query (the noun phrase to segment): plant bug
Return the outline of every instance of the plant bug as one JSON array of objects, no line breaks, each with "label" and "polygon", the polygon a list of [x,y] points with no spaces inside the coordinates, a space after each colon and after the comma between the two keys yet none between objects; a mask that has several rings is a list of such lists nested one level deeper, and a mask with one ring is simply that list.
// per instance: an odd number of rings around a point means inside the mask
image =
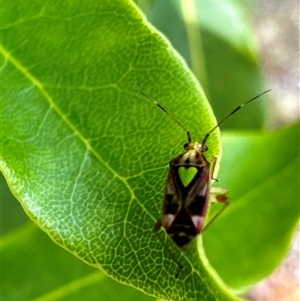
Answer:
[{"label": "plant bug", "polygon": [[[245,102],[237,107],[216,124],[204,137],[201,142],[193,142],[189,130],[174,116],[155,100],[147,94],[135,83],[142,93],[168,115],[186,132],[188,142],[183,145],[185,152],[179,155],[169,162],[169,168],[162,209],[162,215],[155,224],[154,231],[157,232],[162,226],[178,247],[182,249],[188,245],[197,235],[201,233],[227,208],[229,201],[227,196],[228,190],[221,188],[211,187],[211,181],[213,177],[216,161],[215,157],[210,163],[206,158],[204,154],[208,149],[206,143],[211,133],[230,117],[243,107],[271,90],[265,91]],[[209,203],[213,197],[215,201],[223,204],[223,207],[204,225]],[[180,272],[183,267],[171,254],[171,256],[177,264],[179,268],[175,276],[177,279]]]},{"label": "plant bug", "polygon": [[[213,178],[213,174],[216,161],[216,157],[210,163],[206,158],[204,154],[208,149],[206,143],[211,133],[230,117],[243,107],[271,90],[268,90],[254,97],[237,107],[224,118],[205,135],[201,143],[192,141],[191,134],[181,122],[161,105],[147,94],[139,87],[140,91],[163,111],[171,117],[180,127],[186,131],[188,142],[183,145],[185,152],[170,161],[166,187],[163,202],[162,215],[158,220],[154,228],[156,233],[162,226],[178,247],[182,248],[189,244],[195,237],[206,229],[225,209],[229,203],[227,195],[228,190],[220,188],[211,188],[211,181]],[[216,201],[223,204],[223,207],[204,225],[208,207],[212,195]]]}]

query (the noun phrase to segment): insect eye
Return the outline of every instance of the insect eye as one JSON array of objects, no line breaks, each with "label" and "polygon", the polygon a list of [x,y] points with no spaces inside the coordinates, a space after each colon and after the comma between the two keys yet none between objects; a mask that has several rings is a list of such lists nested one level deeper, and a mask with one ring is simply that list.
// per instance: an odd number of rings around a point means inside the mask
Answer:
[{"label": "insect eye", "polygon": [[185,150],[188,150],[189,148],[190,143],[185,143],[183,146]]},{"label": "insect eye", "polygon": [[202,151],[205,152],[208,150],[208,146],[204,144],[204,145],[201,146]]}]

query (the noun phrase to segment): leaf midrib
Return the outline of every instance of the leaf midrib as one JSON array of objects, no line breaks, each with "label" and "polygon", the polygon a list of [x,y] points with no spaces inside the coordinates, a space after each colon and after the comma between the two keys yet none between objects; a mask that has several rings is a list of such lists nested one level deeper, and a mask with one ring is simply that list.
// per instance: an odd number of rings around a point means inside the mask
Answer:
[{"label": "leaf midrib", "polygon": [[139,201],[134,192],[134,191],[128,182],[127,178],[122,176],[105,161],[102,157],[92,146],[89,142],[76,127],[66,116],[61,110],[55,103],[55,102],[49,93],[44,89],[44,85],[35,77],[31,74],[28,71],[19,61],[12,56],[8,50],[1,46],[0,50],[6,60],[13,64],[16,68],[18,70],[38,89],[47,101],[49,103],[50,109],[52,108],[66,125],[70,128],[79,139],[79,140],[83,142],[86,147],[86,150],[91,152],[100,163],[104,165],[107,169],[109,171],[126,186],[131,195],[131,201],[136,198],[136,200],[146,213],[150,216],[155,220],[154,216],[148,211],[146,207],[144,207],[142,202]]}]

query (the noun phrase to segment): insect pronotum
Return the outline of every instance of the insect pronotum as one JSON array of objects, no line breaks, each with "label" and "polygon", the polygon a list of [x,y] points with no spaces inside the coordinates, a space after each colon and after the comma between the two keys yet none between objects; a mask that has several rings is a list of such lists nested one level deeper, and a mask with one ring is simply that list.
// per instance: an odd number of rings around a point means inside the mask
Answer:
[{"label": "insect pronotum", "polygon": [[215,125],[204,137],[201,142],[193,142],[189,130],[174,116],[155,100],[138,87],[142,93],[175,121],[180,127],[186,131],[188,142],[184,144],[185,152],[170,161],[169,166],[169,170],[163,203],[162,214],[155,225],[154,230],[157,232],[162,226],[177,246],[181,248],[187,245],[222,213],[229,203],[227,195],[227,189],[216,188],[214,192],[216,202],[223,203],[223,207],[204,226],[205,219],[207,212],[211,191],[211,180],[213,175],[216,159],[215,157],[210,163],[206,158],[204,154],[208,149],[206,143],[211,133],[230,117],[243,107],[271,90],[268,90],[254,97],[237,107],[224,118]]}]

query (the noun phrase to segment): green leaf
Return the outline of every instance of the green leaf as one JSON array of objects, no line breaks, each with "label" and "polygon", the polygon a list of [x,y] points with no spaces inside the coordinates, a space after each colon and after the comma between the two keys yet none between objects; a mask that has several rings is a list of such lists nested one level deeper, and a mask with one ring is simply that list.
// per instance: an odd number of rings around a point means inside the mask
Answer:
[{"label": "green leaf", "polygon": [[218,176],[218,185],[230,188],[230,195],[231,203],[222,216],[215,221],[203,236],[206,253],[211,263],[225,282],[232,287],[241,290],[246,288],[269,275],[278,265],[286,255],[290,247],[291,240],[299,221],[299,144],[294,142],[299,141],[299,122],[284,129],[267,133],[235,133],[223,135],[224,151],[220,172]]},{"label": "green leaf", "polygon": [[21,226],[28,221],[28,217],[24,213],[23,209],[13,196],[6,183],[2,173],[0,173],[0,195],[1,199],[0,208],[2,214],[1,217],[1,228],[0,226],[1,236],[9,233],[16,228]]},{"label": "green leaf", "polygon": [[98,271],[78,260],[73,256],[57,246],[41,231],[31,223],[27,223],[23,227],[13,231],[8,235],[3,237],[1,246],[2,270],[5,276],[2,280],[2,288],[1,297],[5,300],[13,301],[14,300],[45,300],[49,301],[62,300],[66,301],[71,300],[113,300],[117,301],[122,300],[138,300],[145,301],[154,299],[128,286],[123,285],[113,280],[102,271]]},{"label": "green leaf", "polygon": [[[250,4],[232,0],[225,0],[221,1],[215,0],[188,1],[180,0],[153,0],[150,5],[142,6],[151,23],[164,33],[179,52],[185,59],[197,77],[204,89],[214,110],[215,115],[218,121],[239,103],[243,102],[265,90],[261,69],[261,61],[258,54],[254,35],[251,28],[253,12],[243,6]],[[257,129],[262,127],[267,111],[263,102],[256,102],[247,108],[247,112],[242,112],[222,125],[222,129],[237,128]],[[142,5],[145,1],[139,1]]]},{"label": "green leaf", "polygon": [[[185,132],[173,121],[141,94],[134,82],[181,120],[200,140],[216,122],[202,91],[184,63],[163,37],[147,23],[130,1],[86,1],[83,6],[81,1],[45,2],[35,0],[29,4],[17,2],[18,7],[11,1],[3,1],[2,42],[1,52],[3,57],[2,72],[3,84],[1,114],[2,118],[1,139],[1,169],[12,191],[32,220],[48,234],[54,241],[86,263],[102,269],[117,280],[132,285],[149,294],[167,299],[186,300],[215,300],[235,300],[210,269],[203,256],[192,250],[185,256],[167,239],[164,244],[153,232],[154,223],[160,215],[162,194],[169,160],[180,152],[186,137]],[[210,138],[209,160],[220,153],[218,130]],[[173,257],[178,259],[184,267],[178,278],[174,278],[178,265]]]}]

